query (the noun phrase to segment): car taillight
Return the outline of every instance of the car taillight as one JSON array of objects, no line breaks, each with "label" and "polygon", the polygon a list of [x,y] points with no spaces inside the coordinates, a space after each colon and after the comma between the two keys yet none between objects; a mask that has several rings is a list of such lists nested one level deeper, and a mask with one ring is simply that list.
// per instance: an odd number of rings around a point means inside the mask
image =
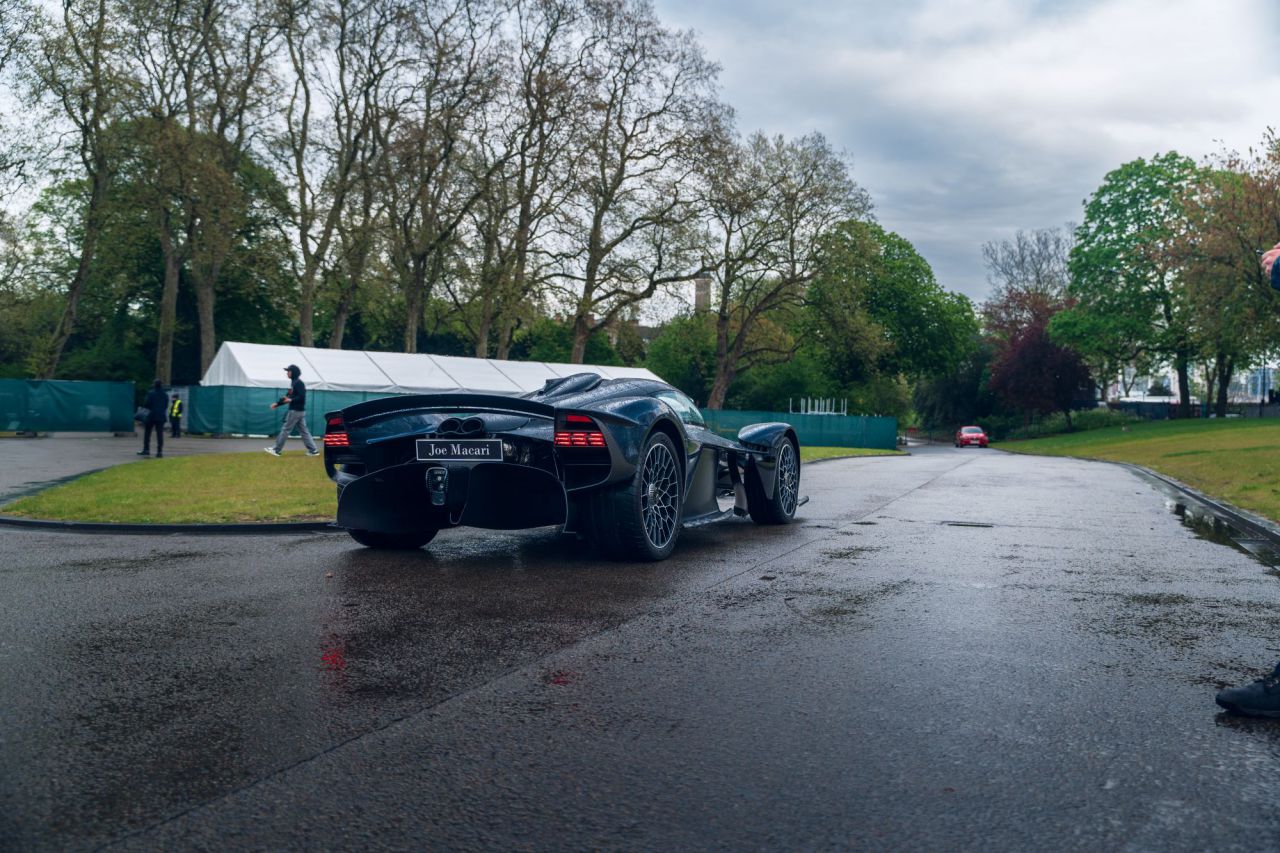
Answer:
[{"label": "car taillight", "polygon": [[583,415],[570,414],[565,416],[563,425],[555,431],[554,444],[558,447],[594,447],[601,448],[606,447],[604,435],[593,419]]},{"label": "car taillight", "polygon": [[327,447],[350,447],[349,435],[346,430],[344,421],[340,414],[327,419],[325,433],[323,437],[323,444]]}]

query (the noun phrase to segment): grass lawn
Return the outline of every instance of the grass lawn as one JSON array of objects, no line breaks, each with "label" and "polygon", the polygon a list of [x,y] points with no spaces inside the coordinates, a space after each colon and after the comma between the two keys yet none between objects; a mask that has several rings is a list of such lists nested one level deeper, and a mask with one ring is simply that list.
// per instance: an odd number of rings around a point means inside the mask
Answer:
[{"label": "grass lawn", "polygon": [[288,452],[280,459],[261,453],[226,453],[184,457],[141,460],[117,466],[19,500],[0,509],[5,514],[52,520],[97,521],[136,523],[218,523],[332,520],[336,511],[335,487],[325,474],[321,459]]},{"label": "grass lawn", "polygon": [[[141,460],[98,472],[19,500],[0,508],[2,514],[51,520],[139,523],[226,523],[331,520],[336,512],[335,488],[325,474],[321,460],[290,452],[278,460],[258,452],[218,454],[162,459]],[[828,447],[804,447],[801,451],[802,461],[851,456],[901,455],[895,450]]]},{"label": "grass lawn", "polygon": [[904,455],[901,451],[893,450],[866,448],[825,447],[801,447],[800,453],[802,462],[815,461],[821,459],[860,456]]},{"label": "grass lawn", "polygon": [[1117,427],[1018,442],[1000,442],[1000,450],[1033,454],[1069,456],[1136,463],[1174,478],[1203,492],[1273,520],[1280,520],[1280,421],[1268,419],[1213,419],[1209,420],[1159,421],[1131,424],[1127,432]]}]

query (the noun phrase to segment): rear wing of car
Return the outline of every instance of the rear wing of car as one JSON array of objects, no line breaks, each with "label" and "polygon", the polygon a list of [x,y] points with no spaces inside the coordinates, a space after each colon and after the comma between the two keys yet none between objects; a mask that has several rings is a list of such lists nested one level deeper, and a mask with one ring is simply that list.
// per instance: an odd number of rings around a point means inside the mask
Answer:
[{"label": "rear wing of car", "polygon": [[524,398],[490,394],[456,393],[395,396],[361,402],[337,412],[326,413],[326,419],[341,414],[346,424],[356,424],[363,420],[398,412],[417,411],[481,411],[514,413],[554,419],[556,411],[554,406]]}]

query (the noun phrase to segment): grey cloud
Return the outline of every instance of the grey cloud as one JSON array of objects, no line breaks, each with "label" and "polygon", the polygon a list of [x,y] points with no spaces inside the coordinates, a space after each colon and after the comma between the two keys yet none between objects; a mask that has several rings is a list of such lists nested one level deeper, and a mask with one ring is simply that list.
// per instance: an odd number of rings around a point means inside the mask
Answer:
[{"label": "grey cloud", "polygon": [[[1258,24],[1258,31],[1243,30],[1211,0],[1095,0],[1089,3],[1018,0],[907,0],[897,3],[718,1],[685,6],[662,0],[657,11],[669,24],[698,30],[711,58],[722,63],[725,98],[736,108],[741,128],[796,135],[818,129],[853,157],[855,177],[873,194],[878,221],[912,241],[934,267],[942,284],[981,302],[988,289],[979,251],[983,242],[1010,237],[1015,230],[1054,227],[1081,218],[1081,204],[1109,170],[1130,159],[1172,149],[1198,157],[1219,149],[1218,139],[1240,149],[1261,139],[1280,76],[1266,37],[1278,15],[1265,0],[1238,0],[1231,12]],[[1129,51],[1114,48],[1129,29],[1158,34],[1160,43],[1131,42]],[[947,21],[935,17],[971,4],[974,21]],[[1183,39],[1205,33],[1192,62]],[[990,8],[1001,4],[1008,15],[990,15]]]}]

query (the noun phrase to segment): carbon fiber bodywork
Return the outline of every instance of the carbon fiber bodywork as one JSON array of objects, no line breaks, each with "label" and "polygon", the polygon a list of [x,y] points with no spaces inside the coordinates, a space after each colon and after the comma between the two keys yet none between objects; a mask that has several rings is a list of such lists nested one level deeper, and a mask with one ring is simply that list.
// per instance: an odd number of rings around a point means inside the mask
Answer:
[{"label": "carbon fiber bodywork", "polygon": [[[741,430],[736,441],[707,430],[693,402],[669,385],[646,379],[603,380],[593,373],[549,381],[543,389],[522,397],[475,394],[440,394],[383,398],[326,414],[325,467],[339,490],[337,525],[354,531],[396,536],[463,525],[497,530],[559,525],[567,532],[589,533],[591,496],[634,485],[643,450],[662,432],[677,451],[680,487],[677,502],[680,525],[689,526],[748,511],[747,494],[774,499],[779,449],[788,442],[796,456],[793,487],[799,483],[798,443],[793,429],[786,423],[753,424]],[[419,440],[444,441],[444,451],[500,441],[502,460],[419,459]],[[574,438],[573,430],[581,431],[579,446],[557,446]]]}]

